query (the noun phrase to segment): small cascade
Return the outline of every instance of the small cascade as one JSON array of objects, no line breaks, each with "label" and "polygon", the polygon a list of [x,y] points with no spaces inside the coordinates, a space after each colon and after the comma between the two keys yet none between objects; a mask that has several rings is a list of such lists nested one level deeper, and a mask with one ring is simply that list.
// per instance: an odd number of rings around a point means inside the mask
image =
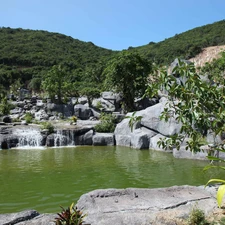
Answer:
[{"label": "small cascade", "polygon": [[26,147],[24,148],[29,147],[41,147],[42,137],[40,131],[35,129],[30,128],[28,129],[15,129],[12,133],[18,137],[18,142],[17,147]]},{"label": "small cascade", "polygon": [[57,131],[54,135],[54,146],[74,146],[75,144],[75,139],[73,130],[57,130]]}]

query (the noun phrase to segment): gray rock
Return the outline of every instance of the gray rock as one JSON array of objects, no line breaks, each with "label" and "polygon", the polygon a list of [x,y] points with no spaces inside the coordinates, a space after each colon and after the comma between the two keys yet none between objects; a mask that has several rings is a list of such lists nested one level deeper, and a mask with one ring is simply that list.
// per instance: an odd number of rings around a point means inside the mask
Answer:
[{"label": "gray rock", "polygon": [[[93,225],[122,225],[127,224],[132,225],[143,224],[141,225],[157,224],[159,217],[162,222],[162,217],[166,222],[167,220],[166,214],[171,220],[171,215],[173,215],[172,219],[181,218],[187,218],[193,207],[198,203],[197,206],[207,214],[211,213],[217,206],[214,196],[214,191],[211,192],[201,187],[183,186],[176,186],[168,188],[146,189],[133,188],[121,189],[116,189],[96,190],[88,193],[81,196],[77,204],[78,208],[88,215],[85,219],[85,223]],[[169,223],[160,223],[164,225]]]},{"label": "gray rock", "polygon": [[59,216],[55,214],[42,214],[28,221],[21,222],[16,225],[55,225],[55,218],[56,218]]},{"label": "gray rock", "polygon": [[56,113],[60,113],[65,117],[69,117],[73,115],[74,113],[74,108],[72,104],[61,104],[47,103],[47,111],[50,112],[54,112],[56,115]]},{"label": "gray rock", "polygon": [[173,152],[171,151],[173,150],[167,149],[166,150],[161,147],[159,147],[158,142],[160,139],[164,139],[166,137],[160,134],[158,134],[156,135],[152,137],[151,137],[149,145],[149,149],[153,149],[159,151]]},{"label": "gray rock", "polygon": [[148,149],[149,147],[149,142],[151,137],[157,134],[153,131],[150,131],[147,129],[143,127],[138,129],[137,129],[132,133],[131,134],[131,147],[138,149]]},{"label": "gray rock", "polygon": [[157,132],[163,134],[161,135],[168,136],[173,135],[180,132],[181,127],[181,123],[178,123],[175,118],[171,117],[169,118],[168,122],[163,121],[165,120],[160,120],[160,116],[166,106],[166,102],[161,102],[144,110],[137,112],[137,116],[139,116],[139,115],[143,117],[141,121],[141,125],[146,127]]},{"label": "gray rock", "polygon": [[113,146],[115,145],[115,141],[114,134],[112,133],[96,133],[93,137],[93,145],[98,146]]},{"label": "gray rock", "polygon": [[15,108],[11,110],[10,109],[10,114],[18,114],[22,113],[22,108],[17,107]]},{"label": "gray rock", "polygon": [[92,142],[93,136],[93,132],[94,134],[93,130],[91,130],[89,131],[83,135],[83,144],[86,145],[92,145],[93,141]]},{"label": "gray rock", "polygon": [[82,104],[78,104],[74,106],[74,115],[79,118],[83,120],[87,120],[88,119],[92,116],[93,116],[92,110],[87,106],[81,105]]},{"label": "gray rock", "polygon": [[120,146],[124,146],[129,147],[131,146],[131,135],[121,135],[117,134],[115,137],[116,145]]},{"label": "gray rock", "polygon": [[9,225],[18,224],[20,222],[32,219],[39,215],[39,213],[37,211],[33,210],[26,210],[28,211],[24,211],[17,213],[0,214],[0,224],[3,225]]},{"label": "gray rock", "polygon": [[106,100],[102,98],[97,98],[99,99],[94,99],[92,102],[92,106],[96,108],[98,108],[99,105],[101,105],[101,109],[100,107],[99,110],[104,111],[112,112],[115,111],[115,107],[113,103],[114,103],[112,100],[112,102],[108,100]]},{"label": "gray rock", "polygon": [[45,110],[42,109],[40,110],[39,111],[35,113],[35,119],[40,121],[43,120],[48,120],[49,116],[48,115],[45,111]]},{"label": "gray rock", "polygon": [[190,151],[190,149],[186,150],[185,148],[186,148],[185,146],[181,146],[179,150],[178,151],[175,147],[173,150],[173,156],[176,158],[182,158],[191,159],[206,160],[208,155],[208,151],[203,149],[199,152],[195,153],[195,152]]},{"label": "gray rock", "polygon": [[11,123],[12,121],[11,117],[7,115],[8,116],[3,116],[2,121],[5,123]]}]

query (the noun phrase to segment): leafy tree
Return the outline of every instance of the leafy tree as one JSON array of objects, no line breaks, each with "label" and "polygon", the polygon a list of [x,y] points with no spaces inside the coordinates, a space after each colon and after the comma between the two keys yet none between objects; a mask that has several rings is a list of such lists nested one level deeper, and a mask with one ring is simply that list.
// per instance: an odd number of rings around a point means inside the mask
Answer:
[{"label": "leafy tree", "polygon": [[[179,65],[173,69],[173,74],[168,74],[167,70],[157,70],[156,75],[157,82],[151,85],[147,88],[147,92],[150,96],[155,95],[160,88],[165,89],[168,93],[168,107],[165,108],[161,116],[161,119],[167,120],[172,116],[176,118],[179,122],[182,122],[181,132],[166,139],[162,139],[159,143],[164,148],[168,147],[172,148],[175,147],[179,149],[181,144],[185,138],[188,138],[186,150],[191,149],[190,150],[195,152],[200,151],[201,142],[207,130],[211,130],[215,135],[219,135],[223,133],[225,129],[225,107],[224,103],[225,99],[225,95],[224,80],[221,87],[219,87],[208,82],[203,81],[197,73],[193,64],[189,65],[179,61]],[[223,182],[218,191],[217,198],[219,206],[221,205],[222,198],[225,192],[225,180],[212,179],[208,182]],[[223,143],[218,143],[214,142],[212,147],[214,151],[225,151]],[[209,156],[209,160],[220,160],[213,156]],[[186,82],[179,82],[182,80]]]},{"label": "leafy tree", "polygon": [[3,115],[8,115],[10,112],[10,104],[8,102],[6,97],[4,97],[1,102],[0,105],[0,114]]},{"label": "leafy tree", "polygon": [[52,68],[47,74],[45,78],[42,82],[42,86],[43,90],[47,92],[52,100],[55,101],[55,97],[56,95],[58,99],[58,103],[62,103],[62,97],[66,97],[68,92],[72,86],[72,84],[68,82],[67,75],[67,74],[64,68],[60,65],[56,66],[53,66]]},{"label": "leafy tree", "polygon": [[134,111],[135,109],[134,101],[136,97],[142,97],[145,91],[148,76],[151,70],[151,66],[150,62],[136,53],[132,53],[127,51],[123,51],[109,62],[104,72],[106,76],[105,84],[106,88],[111,89],[123,95],[123,100],[126,111]]}]

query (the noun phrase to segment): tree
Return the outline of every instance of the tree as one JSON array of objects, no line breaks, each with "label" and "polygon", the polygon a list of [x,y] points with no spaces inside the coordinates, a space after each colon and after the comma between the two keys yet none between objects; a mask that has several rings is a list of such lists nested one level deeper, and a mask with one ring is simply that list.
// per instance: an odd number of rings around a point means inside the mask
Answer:
[{"label": "tree", "polygon": [[119,54],[108,63],[104,73],[106,76],[105,84],[106,88],[113,90],[123,95],[123,100],[124,106],[126,111],[135,111],[135,106],[134,101],[136,97],[142,97],[144,93],[146,88],[147,80],[148,76],[151,71],[151,65],[149,61],[144,58],[142,58],[139,54],[126,51],[123,51]]},{"label": "tree", "polygon": [[[167,120],[172,116],[176,118],[180,122],[182,122],[181,132],[170,137],[159,141],[159,145],[165,148],[169,146],[171,148],[175,147],[179,149],[181,144],[185,138],[188,138],[186,150],[190,150],[195,152],[200,151],[201,142],[205,135],[206,131],[210,130],[216,135],[222,134],[225,130],[225,107],[224,103],[225,99],[225,93],[224,82],[221,86],[213,85],[209,82],[203,81],[197,73],[193,64],[189,65],[184,62],[179,61],[179,65],[174,68],[172,74],[168,74],[167,70],[156,70],[155,77],[156,82],[148,86],[147,92],[150,96],[155,95],[160,88],[165,89],[168,93],[168,107],[165,108],[161,116],[161,119]],[[212,179],[208,182],[223,182],[218,191],[217,198],[219,206],[221,205],[222,198],[225,192],[225,180]],[[214,142],[212,146],[212,150],[225,152],[224,144]],[[211,160],[216,161],[221,160],[214,156],[207,157]],[[211,168],[216,166],[210,165]],[[220,168],[225,169],[225,167],[221,167]],[[180,82],[182,80],[186,82]],[[225,162],[225,160],[221,161]]]},{"label": "tree", "polygon": [[55,97],[56,95],[58,99],[58,103],[62,103],[62,97],[66,97],[68,92],[72,89],[72,84],[68,81],[67,76],[67,74],[64,68],[60,67],[62,66],[60,65],[56,66],[53,66],[51,70],[48,72],[46,76],[42,82],[42,86],[43,90],[47,92],[52,100],[55,101]]}]

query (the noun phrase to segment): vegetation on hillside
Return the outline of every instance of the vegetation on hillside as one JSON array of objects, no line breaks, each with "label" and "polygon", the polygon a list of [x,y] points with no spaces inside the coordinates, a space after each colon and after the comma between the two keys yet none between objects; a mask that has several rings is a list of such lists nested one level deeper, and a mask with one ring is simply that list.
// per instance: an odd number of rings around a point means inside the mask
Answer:
[{"label": "vegetation on hillside", "polygon": [[221,45],[225,45],[225,20],[217,22],[203,26],[184,32],[180,34],[176,34],[172,37],[165,40],[157,43],[151,42],[147,45],[142,46],[135,48],[130,47],[129,50],[131,51],[134,49],[138,51],[141,55],[147,57],[151,60],[158,64],[170,64],[175,58],[180,57],[178,58],[188,59],[195,56],[200,53],[203,48],[211,46]]},{"label": "vegetation on hillside", "polygon": [[40,84],[42,79],[51,68],[55,65],[62,65],[70,76],[77,80],[83,76],[82,73],[88,67],[96,66],[99,62],[104,63],[109,57],[115,53],[111,50],[106,49],[96,46],[90,42],[83,42],[68,36],[56,33],[52,33],[45,31],[26,30],[22,29],[0,28],[0,84],[8,89],[13,84],[15,80],[20,80],[22,86],[36,91],[40,91]]},{"label": "vegetation on hillside", "polygon": [[[68,36],[56,33],[52,33],[45,31],[25,30],[20,28],[14,29],[1,27],[0,32],[0,99],[3,99],[8,90],[12,93],[16,94],[19,88],[26,88],[34,92],[41,92],[45,91],[48,96],[53,98],[56,94],[55,87],[51,81],[54,81],[54,69],[60,67],[63,71],[63,82],[62,86],[64,90],[58,92],[60,98],[64,99],[68,96],[87,96],[90,104],[94,97],[98,97],[104,89],[103,84],[108,82],[111,78],[110,70],[106,70],[109,65],[118,59],[120,52],[110,50],[99,47],[90,42],[83,42]],[[127,51],[141,56],[141,58],[145,58],[149,61],[158,64],[170,64],[176,57],[189,58],[199,53],[201,49],[208,46],[225,44],[225,21],[223,20],[218,22],[197,28],[174,36],[158,43],[151,42],[147,45],[134,48],[130,47]],[[120,72],[121,80],[125,73]],[[116,84],[113,89],[116,90]],[[135,97],[141,93],[138,93]]]},{"label": "vegetation on hillside", "polygon": [[123,97],[123,102],[125,112],[136,110],[134,102],[135,98],[139,97],[139,98],[143,96],[145,92],[148,77],[151,71],[151,63],[146,59],[142,57],[136,53],[132,53],[125,51],[123,51],[111,60],[109,62],[104,72],[106,75],[105,84],[109,90],[114,90],[118,93],[121,93]]}]

